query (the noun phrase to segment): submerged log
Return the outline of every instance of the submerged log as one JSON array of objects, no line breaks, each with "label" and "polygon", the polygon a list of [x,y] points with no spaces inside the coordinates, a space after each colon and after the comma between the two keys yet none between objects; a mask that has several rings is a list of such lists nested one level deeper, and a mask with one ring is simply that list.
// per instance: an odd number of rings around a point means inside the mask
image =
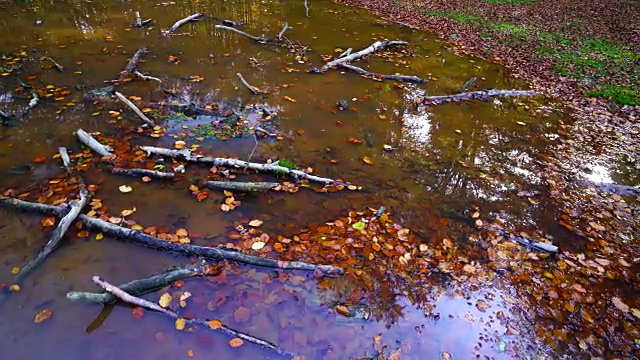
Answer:
[{"label": "submerged log", "polygon": [[491,89],[489,90],[483,90],[461,93],[452,95],[436,96],[431,96],[423,98],[422,102],[426,105],[436,105],[448,102],[455,102],[470,99],[485,99],[493,97],[508,97],[531,96],[538,94],[538,91],[528,90],[501,90]]},{"label": "submerged log", "polygon": [[[89,228],[97,229],[106,235],[121,239],[126,239],[136,244],[160,250],[179,253],[194,257],[200,257],[218,260],[228,260],[262,267],[316,271],[329,275],[339,275],[344,273],[344,269],[330,265],[318,265],[295,261],[284,261],[245,254],[227,249],[206,247],[188,244],[177,244],[151,236],[141,231],[122,227],[100,219],[81,214],[78,218]],[[25,201],[13,198],[0,199],[0,204],[4,204],[17,209],[35,211],[46,214],[61,216],[65,210],[65,208]]]},{"label": "submerged log", "polygon": [[151,126],[155,126],[155,123],[151,120],[134,104],[129,100],[122,94],[116,91],[114,94],[119,100],[133,110],[135,114],[139,117],[146,123]]},{"label": "submerged log", "polygon": [[264,43],[268,41],[269,40],[265,37],[261,36],[260,37],[251,35],[247,33],[237,29],[236,28],[223,25],[215,25],[216,30],[217,29],[222,29],[226,30],[231,31],[244,36],[258,42]]},{"label": "submerged log", "polygon": [[162,313],[174,319],[183,319],[186,325],[200,325],[206,328],[224,332],[231,336],[240,338],[248,342],[273,350],[282,355],[293,357],[294,354],[288,352],[267,341],[245,333],[230,328],[217,321],[216,326],[212,326],[209,320],[196,318],[192,319],[184,319],[175,311],[163,308],[156,304],[147,300],[134,296],[102,279],[98,276],[93,276],[93,282],[124,302],[144,308]]},{"label": "submerged log", "polygon": [[341,63],[337,66],[351,70],[365,76],[371,77],[379,79],[391,80],[404,82],[415,83],[424,83],[425,80],[416,76],[396,75],[386,75],[370,72],[359,67],[344,63]]},{"label": "submerged log", "polygon": [[122,82],[136,70],[141,58],[147,51],[146,47],[143,46],[138,49],[130,59],[121,73],[117,81]]},{"label": "submerged log", "polygon": [[207,181],[206,186],[210,188],[217,189],[246,192],[265,191],[270,190],[281,184],[274,182],[244,182],[222,181]]},{"label": "submerged log", "polygon": [[118,168],[116,167],[111,169],[112,174],[125,175],[137,177],[146,176],[159,179],[166,180],[175,179],[175,173],[157,171],[148,169],[134,168]]},{"label": "submerged log", "polygon": [[171,34],[177,30],[179,28],[189,22],[197,21],[201,20],[204,15],[205,14],[199,13],[195,13],[174,23],[171,27],[164,31],[163,32],[163,36],[167,36]]},{"label": "submerged log", "polygon": [[80,195],[80,199],[71,201],[69,205],[69,210],[61,208],[61,212],[65,211],[66,213],[60,220],[57,226],[52,232],[48,241],[44,247],[33,260],[20,269],[15,279],[15,283],[18,284],[22,282],[27,275],[37,267],[42,264],[51,253],[57,249],[63,237],[71,225],[78,217],[83,208],[88,202],[90,198],[90,194],[85,188],[81,188],[79,195]]},{"label": "submerged log", "polygon": [[191,162],[204,163],[216,166],[223,166],[250,169],[252,170],[285,174],[326,184],[344,184],[331,178],[325,178],[309,174],[303,171],[289,168],[273,164],[254,163],[235,159],[206,157],[208,156],[194,155],[189,149],[176,150],[147,146],[141,146],[140,149],[150,154],[154,154],[167,157],[182,159]]},{"label": "submerged log", "polygon": [[95,152],[102,156],[113,156],[112,149],[111,147],[100,144],[98,141],[89,134],[80,128],[74,132],[74,133],[82,143],[88,147]]},{"label": "submerged log", "polygon": [[[206,276],[209,272],[209,267],[205,261],[200,261],[195,263],[166,271],[160,274],[157,274],[147,278],[134,280],[118,286],[121,289],[132,295],[140,295],[169,285],[177,281],[196,276]],[[99,293],[71,291],[66,294],[67,299],[74,301],[80,300],[100,303],[105,304],[109,304],[117,301],[117,297],[108,292]]]},{"label": "submerged log", "polygon": [[334,60],[327,63],[321,67],[320,72],[325,72],[332,67],[337,66],[340,64],[350,62],[385,48],[389,46],[400,45],[407,45],[408,43],[404,41],[377,41],[366,48],[362,50]]}]

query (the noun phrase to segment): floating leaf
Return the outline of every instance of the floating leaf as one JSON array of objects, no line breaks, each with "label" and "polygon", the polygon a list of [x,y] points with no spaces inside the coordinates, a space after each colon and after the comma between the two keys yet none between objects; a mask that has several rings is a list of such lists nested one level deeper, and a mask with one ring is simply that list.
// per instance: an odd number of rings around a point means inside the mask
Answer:
[{"label": "floating leaf", "polygon": [[18,292],[22,289],[21,288],[18,284],[12,284],[11,286],[10,284],[9,290],[13,292]]},{"label": "floating leaf", "polygon": [[177,318],[175,322],[175,328],[180,331],[185,329],[186,324],[186,320],[183,318]]},{"label": "floating leaf", "polygon": [[188,236],[188,231],[185,229],[183,228],[181,228],[177,230],[176,233],[177,236],[184,237]]},{"label": "floating leaf", "polygon": [[131,208],[133,209],[126,209],[122,211],[121,211],[120,215],[124,217],[128,216],[132,214],[137,211],[136,207]]},{"label": "floating leaf", "polygon": [[123,185],[118,188],[120,192],[124,193],[128,193],[132,191],[133,190],[132,187],[125,185]]},{"label": "floating leaf", "polygon": [[40,222],[43,227],[52,227],[54,224],[55,226],[56,218],[54,217],[49,217],[42,219],[41,222]]},{"label": "floating leaf", "polygon": [[43,322],[51,318],[52,314],[53,314],[51,310],[49,309],[43,309],[35,315],[34,319],[34,323],[38,324]]},{"label": "floating leaf", "polygon": [[208,323],[209,327],[214,330],[218,329],[222,327],[222,323],[221,321],[216,319],[211,319],[213,320],[209,320]]},{"label": "floating leaf", "polygon": [[143,317],[144,313],[144,308],[140,307],[141,306],[137,306],[132,309],[132,316],[136,319],[140,319]]},{"label": "floating leaf", "polygon": [[373,162],[371,158],[367,156],[364,156],[362,159],[363,162],[369,165],[373,165]]},{"label": "floating leaf", "polygon": [[257,227],[261,226],[264,222],[263,221],[258,219],[254,219],[249,222],[248,225],[253,227]]},{"label": "floating leaf", "polygon": [[241,306],[235,310],[233,314],[234,318],[237,322],[242,322],[246,321],[250,318],[251,314],[251,311],[247,308],[243,306]]},{"label": "floating leaf", "polygon": [[261,250],[266,245],[265,243],[261,241],[256,241],[258,242],[254,242],[251,246],[251,249],[256,250]]},{"label": "floating leaf", "polygon": [[230,206],[226,204],[222,204],[220,207],[220,208],[222,211],[227,212],[231,210],[231,207]]},{"label": "floating leaf", "polygon": [[338,305],[334,307],[334,309],[337,313],[346,317],[348,317],[352,316],[349,310],[346,306],[342,305]]},{"label": "floating leaf", "polygon": [[365,225],[366,226],[363,222],[357,222],[353,224],[352,223],[352,227],[357,230],[361,230],[365,229]]},{"label": "floating leaf", "polygon": [[171,303],[172,299],[172,297],[170,294],[166,293],[165,293],[160,297],[159,301],[159,305],[164,308],[168,308]]},{"label": "floating leaf", "polygon": [[21,268],[15,267],[13,267],[11,271],[12,276],[13,275],[17,275],[19,273],[20,269]]},{"label": "floating leaf", "polygon": [[140,179],[144,182],[148,182],[152,181],[152,178],[148,176],[144,176]]},{"label": "floating leaf", "polygon": [[235,337],[237,338],[232,338],[228,343],[230,347],[236,348],[242,346],[244,342],[242,339]]}]

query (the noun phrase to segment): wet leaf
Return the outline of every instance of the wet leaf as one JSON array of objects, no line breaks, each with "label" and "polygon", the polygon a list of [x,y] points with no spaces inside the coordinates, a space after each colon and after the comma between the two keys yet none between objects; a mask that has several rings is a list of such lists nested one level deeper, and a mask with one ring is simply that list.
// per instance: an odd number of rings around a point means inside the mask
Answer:
[{"label": "wet leaf", "polygon": [[38,324],[43,322],[51,318],[52,314],[53,314],[51,310],[49,309],[43,309],[35,315],[34,319],[34,323]]},{"label": "wet leaf", "polygon": [[21,268],[15,267],[13,267],[11,271],[12,276],[13,275],[17,275],[19,273],[20,269]]},{"label": "wet leaf", "polygon": [[375,164],[374,163],[370,157],[366,156],[365,155],[362,159],[362,161],[366,164],[371,165]]},{"label": "wet leaf", "polygon": [[99,241],[103,239],[104,238],[104,234],[102,233],[98,233],[97,235],[96,233],[95,240]]},{"label": "wet leaf", "polygon": [[222,323],[221,321],[216,319],[212,319],[207,322],[210,328],[214,330],[218,329],[222,327]]},{"label": "wet leaf", "polygon": [[228,343],[230,347],[236,348],[242,346],[244,342],[242,339],[235,337],[237,338],[232,338]]},{"label": "wet leaf", "polygon": [[41,222],[40,222],[43,227],[51,227],[55,225],[56,219],[55,217],[49,217],[42,219]]},{"label": "wet leaf", "polygon": [[186,320],[183,318],[177,318],[175,322],[175,328],[180,331],[185,329],[186,324]]},{"label": "wet leaf", "polygon": [[237,322],[242,322],[246,321],[250,318],[251,314],[250,310],[245,307],[241,306],[235,310],[233,314],[234,318]]},{"label": "wet leaf", "polygon": [[132,214],[137,211],[136,207],[131,208],[133,209],[126,209],[122,211],[121,211],[120,215],[124,217],[128,216]]},{"label": "wet leaf", "polygon": [[227,212],[231,210],[231,207],[229,205],[225,204],[221,204],[220,208],[222,212]]},{"label": "wet leaf", "polygon": [[635,308],[631,308],[630,310],[631,312],[636,318],[640,319],[640,310],[639,310]]},{"label": "wet leaf", "polygon": [[141,179],[142,181],[146,183],[147,182],[153,181],[152,180],[152,178],[148,176],[143,176]]},{"label": "wet leaf", "polygon": [[401,360],[401,349],[399,348],[394,350],[389,354],[388,360]]},{"label": "wet leaf", "polygon": [[185,229],[183,228],[181,228],[177,230],[176,233],[177,236],[184,237],[188,236],[188,231]]},{"label": "wet leaf", "polygon": [[334,307],[334,309],[337,313],[346,317],[350,317],[352,316],[349,310],[346,306],[342,305],[338,305]]},{"label": "wet leaf", "polygon": [[366,226],[362,221],[361,223],[360,221],[353,224],[352,225],[353,228],[357,230],[361,230],[365,229],[365,225]]},{"label": "wet leaf", "polygon": [[116,224],[120,224],[122,222],[122,218],[118,217],[111,217],[107,220],[111,223]]},{"label": "wet leaf", "polygon": [[263,221],[258,219],[254,219],[249,222],[248,225],[253,227],[257,227],[261,226],[264,222]]},{"label": "wet leaf", "polygon": [[164,308],[168,308],[171,303],[172,299],[172,297],[170,294],[166,293],[165,293],[163,294],[162,294],[159,300],[159,305]]},{"label": "wet leaf", "polygon": [[453,360],[453,357],[447,352],[442,352],[440,355],[440,359],[443,360]]},{"label": "wet leaf", "polygon": [[476,308],[482,312],[485,312],[490,306],[485,300],[479,299],[476,303]]},{"label": "wet leaf", "polygon": [[143,317],[144,313],[144,308],[140,307],[141,306],[137,306],[132,309],[132,317],[136,319],[140,319]]},{"label": "wet leaf", "polygon": [[132,191],[133,190],[132,187],[125,185],[123,185],[118,188],[120,192],[124,193],[128,193]]},{"label": "wet leaf", "polygon": [[612,297],[611,300],[615,307],[621,311],[625,313],[629,312],[630,309],[628,305],[624,303],[621,299],[617,297]]},{"label": "wet leaf", "polygon": [[254,242],[251,246],[251,249],[256,250],[261,250],[266,245],[265,243],[261,241],[256,241],[258,242]]}]

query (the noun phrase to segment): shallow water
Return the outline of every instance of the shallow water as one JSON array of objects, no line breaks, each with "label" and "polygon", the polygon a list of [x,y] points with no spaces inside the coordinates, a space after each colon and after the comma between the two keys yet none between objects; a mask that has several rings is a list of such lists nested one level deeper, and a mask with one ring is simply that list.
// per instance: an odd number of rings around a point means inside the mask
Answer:
[{"label": "shallow water", "polygon": [[[116,78],[133,52],[142,44],[150,49],[139,68],[163,80],[162,87],[176,89],[198,103],[265,104],[278,111],[278,121],[272,125],[286,138],[275,141],[261,140],[252,159],[288,159],[323,176],[343,179],[363,187],[362,191],[321,194],[303,189],[295,194],[247,194],[240,209],[226,214],[218,209],[222,194],[196,203],[184,182],[166,185],[149,184],[96,171],[86,173],[87,182],[101,185],[99,196],[114,213],[135,206],[138,211],[129,217],[146,226],[187,227],[195,243],[206,243],[198,237],[220,234],[212,243],[224,243],[235,219],[264,219],[263,229],[272,234],[293,234],[301,227],[324,223],[354,210],[387,206],[395,221],[413,230],[423,242],[436,242],[446,237],[463,245],[475,229],[463,220],[472,205],[481,207],[483,219],[499,219],[518,231],[539,229],[563,246],[577,246],[571,234],[556,224],[554,201],[538,195],[533,203],[524,194],[536,194],[541,187],[536,158],[552,149],[559,120],[568,121],[559,108],[542,97],[445,104],[430,108],[415,107],[417,95],[456,93],[471,76],[479,77],[475,88],[525,88],[501,66],[451,52],[435,36],[372,18],[368,13],[324,1],[312,2],[308,19],[301,1],[152,2],[146,1],[2,3],[0,27],[3,51],[27,51],[31,59],[23,73],[0,78],[0,93],[7,94],[30,75],[41,85],[51,84],[73,90],[65,101],[77,104],[57,115],[61,101],[44,101],[20,125],[0,129],[0,169],[8,170],[42,156],[51,158],[58,146],[79,150],[72,132],[79,127],[117,137],[122,131],[110,121],[108,112],[80,102],[83,93]],[[357,300],[366,299],[373,315],[370,320],[345,319],[331,310],[362,284],[358,278],[329,279],[322,286],[307,273],[283,272],[232,264],[226,267],[224,279],[190,279],[181,290],[195,294],[186,311],[204,317],[216,317],[232,327],[253,334],[312,359],[341,359],[374,356],[373,338],[381,333],[386,355],[398,348],[407,359],[435,359],[445,350],[458,360],[483,355],[514,359],[533,352],[528,336],[505,336],[505,324],[495,318],[498,310],[527,325],[506,283],[477,291],[450,285],[442,277],[425,284],[406,284],[403,279],[378,274]],[[104,322],[90,325],[100,311],[97,305],[71,302],[65,299],[66,291],[95,289],[90,276],[98,274],[114,284],[145,276],[185,262],[183,258],[107,239],[96,241],[93,235],[85,239],[71,236],[58,251],[26,280],[22,290],[1,301],[0,358],[112,359],[117,358],[169,359],[186,358],[191,349],[195,358],[280,358],[271,352],[248,344],[236,349],[227,346],[228,336],[206,331],[177,332],[171,319],[149,313],[135,320],[127,306],[114,307]],[[307,74],[309,68],[322,66],[321,54],[334,54],[350,47],[357,51],[382,38],[409,41],[411,50],[363,61],[373,72],[415,75],[432,79],[423,85],[394,86],[393,82],[377,82],[333,69],[324,74]],[[40,217],[0,210],[0,281],[9,280],[11,269],[26,262],[39,250],[47,237],[38,224]],[[160,37],[160,30],[197,10],[216,18],[246,22],[243,31],[275,37],[285,21],[292,27],[285,35],[308,48],[306,63],[298,63],[286,48],[259,44],[236,34],[215,29],[216,20],[210,18],[182,27],[173,38]],[[247,158],[255,141],[251,136],[227,141],[204,140],[199,148],[209,154]],[[47,160],[22,175],[3,171],[0,188],[15,187],[60,173],[55,160]],[[140,96],[149,103],[163,99],[160,87],[155,82],[133,82],[118,87],[123,94]],[[254,97],[234,77],[238,71],[254,86],[282,86],[278,93]],[[147,29],[130,28],[136,9],[155,22]],[[0,108],[16,112],[28,100],[4,96]],[[64,73],[42,68],[39,56],[50,56],[66,68]],[[171,146],[175,139],[133,138],[135,144]],[[53,309],[53,318],[41,324],[33,324],[33,316],[43,308]],[[481,298],[493,298],[491,310],[483,313],[473,305]],[[241,306],[251,310],[251,317],[238,323],[232,314]],[[347,99],[352,110],[335,111],[336,100]],[[123,195],[117,188],[126,183],[135,190]],[[258,68],[248,66],[250,56],[265,64]],[[136,124],[138,120],[126,110],[124,122]],[[183,79],[194,74],[205,78],[198,83]],[[349,137],[362,139],[360,146],[346,142]],[[210,311],[205,304],[215,299],[219,305]],[[194,120],[168,126],[195,126]],[[179,64],[167,62],[169,55],[179,58]],[[362,161],[364,156],[372,158],[372,166]],[[385,143],[396,149],[383,152]],[[156,301],[160,292],[146,296]],[[268,175],[253,177],[274,180]]]}]

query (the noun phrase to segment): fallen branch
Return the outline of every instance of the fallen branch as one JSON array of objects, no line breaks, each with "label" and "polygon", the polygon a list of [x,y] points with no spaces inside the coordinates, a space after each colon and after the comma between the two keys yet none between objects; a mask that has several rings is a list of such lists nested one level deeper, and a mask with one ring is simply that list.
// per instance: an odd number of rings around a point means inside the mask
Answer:
[{"label": "fallen branch", "polygon": [[558,247],[554,245],[536,241],[530,240],[520,236],[514,235],[500,228],[493,226],[486,226],[484,228],[490,231],[498,233],[501,236],[507,239],[513,240],[524,246],[531,248],[535,250],[542,251],[550,253],[558,253]]},{"label": "fallen branch", "polygon": [[131,74],[132,74],[137,67],[140,60],[143,55],[147,52],[147,48],[143,46],[138,49],[130,59],[121,73],[117,81],[122,81],[126,78]]},{"label": "fallen branch", "polygon": [[288,26],[288,23],[285,23],[282,29],[279,33],[277,37],[278,40],[282,40],[283,36],[286,31],[287,30],[293,28]]},{"label": "fallen branch", "polygon": [[[121,289],[132,295],[139,295],[167,286],[175,282],[186,278],[198,276],[206,276],[209,272],[209,268],[206,262],[200,261],[195,263],[166,271],[160,274],[157,274],[147,278],[135,280],[118,286]],[[71,291],[66,294],[67,299],[74,301],[87,301],[108,304],[115,302],[118,298],[109,292],[100,293]]]},{"label": "fallen branch", "polygon": [[476,82],[477,78],[478,77],[471,77],[470,79],[465,82],[462,86],[460,90],[460,93],[464,93]]},{"label": "fallen branch", "polygon": [[71,173],[70,164],[70,158],[68,154],[67,149],[64,147],[59,147],[58,149],[64,166],[67,172],[67,173]]},{"label": "fallen branch", "polygon": [[[57,226],[50,235],[49,240],[43,248],[34,259],[21,268],[15,279],[15,283],[18,284],[22,282],[26,276],[38,266],[41,265],[52,252],[57,249],[63,237],[71,225],[77,218],[84,207],[88,202],[90,198],[88,191],[82,187],[79,194],[81,199],[71,201],[69,205],[69,211],[60,220]],[[61,212],[67,210],[62,208]]]},{"label": "fallen branch", "polygon": [[353,48],[348,48],[348,49],[339,55],[338,58],[341,58],[347,56],[351,54],[353,50]]},{"label": "fallen branch", "polygon": [[[100,219],[81,214],[78,218],[89,228],[98,229],[104,234],[115,238],[126,239],[136,244],[165,251],[169,251],[184,254],[190,257],[199,257],[218,260],[229,260],[251,265],[273,268],[306,270],[311,271],[318,271],[323,274],[334,275],[344,274],[344,269],[330,265],[318,265],[295,261],[284,261],[245,254],[235,251],[219,248],[206,247],[188,244],[180,244],[167,241],[151,236],[141,231],[122,227]],[[29,202],[13,198],[0,199],[0,204],[5,204],[17,209],[33,211],[46,214],[60,216],[64,213],[65,208],[37,203]]]},{"label": "fallen branch", "polygon": [[305,11],[305,15],[308,19],[310,17],[309,13],[308,0],[304,0]]},{"label": "fallen branch", "polygon": [[146,169],[136,168],[131,168],[127,169],[123,168],[116,168],[111,169],[112,174],[126,175],[131,176],[137,177],[146,176],[154,178],[166,180],[175,178],[175,173],[164,172]]},{"label": "fallen branch", "polygon": [[221,113],[217,111],[204,108],[197,106],[195,103],[191,102],[189,103],[168,103],[164,106],[172,110],[181,112],[188,116],[197,116],[199,115],[206,116],[225,117]]},{"label": "fallen branch", "polygon": [[[163,308],[156,304],[144,299],[136,297],[109,283],[97,276],[93,276],[92,281],[124,302],[162,313],[174,319],[182,318],[179,314],[171,310]],[[185,319],[185,325],[200,325],[209,329],[222,331],[232,336],[240,338],[248,342],[273,350],[282,355],[293,357],[294,354],[288,352],[265,340],[260,339],[253,336],[230,328],[222,324],[218,320],[215,327],[211,326],[209,320],[195,318],[193,319]]]},{"label": "fallen branch", "polygon": [[199,155],[194,155],[189,149],[176,150],[147,146],[141,146],[140,149],[150,154],[154,154],[167,157],[183,159],[190,162],[206,163],[216,166],[223,166],[249,169],[259,171],[279,173],[323,183],[326,184],[343,184],[343,183],[329,178],[325,178],[309,174],[303,171],[289,168],[273,164],[265,164],[248,162],[236,159],[207,157]]},{"label": "fallen branch", "polygon": [[151,23],[153,19],[149,19],[143,20],[142,19],[139,12],[137,11],[136,10],[135,15],[136,19],[134,24],[132,25],[135,27],[143,27]]},{"label": "fallen branch", "polygon": [[41,60],[49,60],[59,72],[64,72],[64,68],[63,66],[59,64],[54,60],[50,57],[43,56],[42,58],[41,56]]},{"label": "fallen branch", "polygon": [[74,132],[74,136],[75,134],[81,142],[95,152],[102,156],[113,156],[112,149],[111,147],[100,144],[98,141],[89,134],[80,128]]},{"label": "fallen branch", "polygon": [[338,65],[344,63],[350,62],[385,48],[389,46],[400,45],[407,45],[408,43],[404,41],[377,41],[366,48],[362,50],[334,60],[324,65],[318,72],[326,72],[330,68]]},{"label": "fallen branch", "polygon": [[493,97],[499,97],[506,96],[510,97],[519,96],[530,96],[538,94],[538,92],[531,90],[499,90],[491,89],[489,90],[483,90],[470,92],[466,92],[452,95],[436,96],[431,96],[423,98],[422,102],[426,105],[436,105],[447,102],[455,102],[468,99],[485,99]]},{"label": "fallen branch", "polygon": [[255,95],[263,94],[263,91],[249,84],[244,78],[241,73],[236,73],[237,76],[240,80],[243,85],[247,88]]},{"label": "fallen branch", "polygon": [[174,23],[171,27],[164,31],[163,30],[163,35],[166,36],[170,35],[183,25],[189,22],[198,21],[205,15],[201,13],[195,13]]},{"label": "fallen branch", "polygon": [[276,137],[279,135],[276,133],[272,133],[260,127],[254,127],[254,132],[261,133],[268,137]]},{"label": "fallen branch", "polygon": [[250,192],[261,191],[265,191],[270,190],[281,184],[272,182],[243,182],[221,181],[207,181],[206,186],[210,188],[234,191]]},{"label": "fallen branch", "polygon": [[372,77],[376,79],[381,79],[399,81],[413,83],[424,83],[425,80],[416,76],[394,75],[386,75],[374,73],[352,65],[344,63],[341,63],[337,66],[351,70],[365,76]]},{"label": "fallen branch", "polygon": [[156,77],[145,75],[136,70],[134,73],[134,74],[140,78],[145,81],[149,81],[151,80],[156,81],[160,83],[162,83],[162,80]]},{"label": "fallen branch", "polygon": [[118,99],[134,111],[135,114],[139,117],[146,123],[151,126],[155,126],[155,123],[151,120],[134,104],[123,95],[120,93],[116,91],[114,94]]},{"label": "fallen branch", "polygon": [[222,29],[231,31],[249,38],[255,41],[263,43],[267,42],[268,40],[267,38],[262,36],[260,37],[251,35],[247,33],[237,29],[236,28],[223,25],[215,25],[216,30],[217,29]]}]

